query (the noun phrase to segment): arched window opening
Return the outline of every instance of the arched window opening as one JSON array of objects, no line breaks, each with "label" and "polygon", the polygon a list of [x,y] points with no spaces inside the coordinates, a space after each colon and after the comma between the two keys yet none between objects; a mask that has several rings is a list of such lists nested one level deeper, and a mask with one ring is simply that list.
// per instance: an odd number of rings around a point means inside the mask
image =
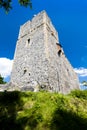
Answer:
[{"label": "arched window opening", "polygon": [[61,55],[62,51],[60,49],[58,52],[59,57]]},{"label": "arched window opening", "polygon": [[63,46],[59,43],[56,43],[58,51],[58,56],[61,56],[61,54],[64,54],[62,47]]}]

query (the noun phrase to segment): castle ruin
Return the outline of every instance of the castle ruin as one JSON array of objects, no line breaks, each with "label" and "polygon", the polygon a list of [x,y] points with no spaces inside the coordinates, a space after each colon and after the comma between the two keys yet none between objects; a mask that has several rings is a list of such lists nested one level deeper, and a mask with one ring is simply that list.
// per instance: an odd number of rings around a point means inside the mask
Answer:
[{"label": "castle ruin", "polygon": [[17,42],[14,58],[14,62],[11,77],[11,83],[16,85],[19,86],[21,91],[28,91],[28,90],[32,91],[47,90],[53,92],[60,92],[65,94],[70,92],[71,90],[75,89],[79,89],[79,82],[77,76],[68,60],[67,59],[65,55],[62,47],[59,42],[58,35],[58,34],[53,25],[50,19],[47,15],[45,11],[42,11],[34,17],[33,17],[31,21],[26,22],[25,24],[20,27],[20,30]]}]

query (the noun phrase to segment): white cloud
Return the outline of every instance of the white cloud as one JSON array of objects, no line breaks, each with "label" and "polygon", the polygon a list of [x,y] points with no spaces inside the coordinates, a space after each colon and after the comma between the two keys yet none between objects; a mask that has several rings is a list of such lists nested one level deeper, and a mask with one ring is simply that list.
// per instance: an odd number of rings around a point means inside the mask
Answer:
[{"label": "white cloud", "polygon": [[0,58],[0,73],[2,77],[7,78],[9,76],[10,76],[12,69],[13,60],[11,60],[7,58]]},{"label": "white cloud", "polygon": [[87,68],[79,67],[81,68],[76,68],[74,69],[77,74],[81,77],[86,77],[87,75]]}]

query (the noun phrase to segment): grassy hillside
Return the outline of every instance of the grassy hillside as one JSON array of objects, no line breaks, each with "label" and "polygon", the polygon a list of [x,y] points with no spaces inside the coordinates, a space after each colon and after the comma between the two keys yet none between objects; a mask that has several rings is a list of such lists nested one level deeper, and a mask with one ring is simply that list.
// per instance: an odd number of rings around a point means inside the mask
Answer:
[{"label": "grassy hillside", "polygon": [[0,130],[87,130],[87,91],[82,91],[76,90],[67,95],[57,94],[59,93],[40,92],[36,92],[38,93],[32,92],[16,92],[18,91],[10,92],[0,92]]}]

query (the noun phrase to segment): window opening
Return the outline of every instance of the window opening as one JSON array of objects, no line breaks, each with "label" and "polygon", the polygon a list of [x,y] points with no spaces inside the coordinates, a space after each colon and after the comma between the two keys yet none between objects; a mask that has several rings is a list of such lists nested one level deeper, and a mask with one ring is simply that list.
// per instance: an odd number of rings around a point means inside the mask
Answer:
[{"label": "window opening", "polygon": [[28,39],[28,44],[30,44],[30,39]]},{"label": "window opening", "polygon": [[58,52],[59,57],[61,55],[62,51],[60,49]]},{"label": "window opening", "polygon": [[24,72],[24,74],[28,71],[25,69]]},{"label": "window opening", "polygon": [[58,51],[58,52],[59,57],[62,53],[63,55],[63,51],[62,46],[60,43],[56,43]]}]

